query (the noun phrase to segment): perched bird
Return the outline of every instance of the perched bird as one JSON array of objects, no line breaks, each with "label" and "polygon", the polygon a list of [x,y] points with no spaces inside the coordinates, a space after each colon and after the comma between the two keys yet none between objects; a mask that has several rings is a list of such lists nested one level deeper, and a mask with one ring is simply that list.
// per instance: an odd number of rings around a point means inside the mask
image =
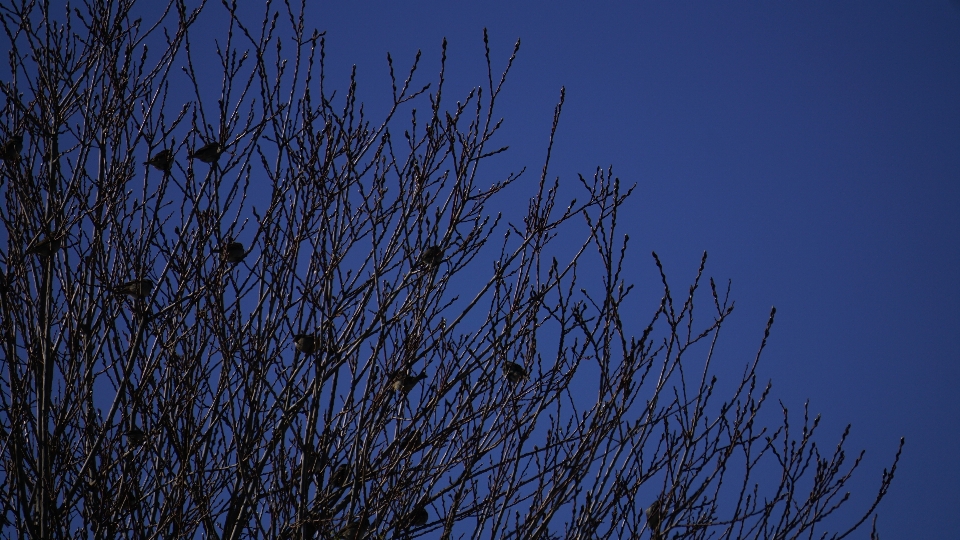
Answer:
[{"label": "perched bird", "polygon": [[425,507],[421,506],[418,506],[401,518],[402,529],[407,529],[426,525],[429,519],[429,515]]},{"label": "perched bird", "polygon": [[338,488],[346,487],[350,478],[351,468],[349,464],[340,464],[333,472],[330,477],[329,485]]},{"label": "perched bird", "polygon": [[369,518],[364,518],[363,520],[355,519],[349,522],[339,533],[339,540],[360,540],[365,536],[370,526]]},{"label": "perched bird", "polygon": [[416,385],[418,382],[427,378],[426,374],[423,372],[416,376],[412,375],[407,371],[394,372],[390,378],[390,386],[395,391],[405,395],[411,391]]},{"label": "perched bird", "polygon": [[77,324],[72,334],[72,345],[74,349],[83,350],[85,343],[91,336],[91,327],[88,323],[82,322]]},{"label": "perched bird", "polygon": [[525,369],[520,365],[514,362],[508,361],[504,361],[502,368],[505,376],[511,383],[516,383],[523,379],[527,379],[528,375]]},{"label": "perched bird", "polygon": [[158,170],[165,172],[169,172],[172,167],[174,159],[174,154],[172,149],[165,149],[156,154],[143,164],[151,165]]},{"label": "perched bird", "polygon": [[55,235],[49,237],[36,239],[26,251],[25,255],[37,255],[41,257],[47,257],[58,251],[62,246],[63,235]]},{"label": "perched bird", "polygon": [[19,156],[23,148],[23,137],[20,133],[12,136],[3,143],[2,148],[0,148],[0,159],[7,162],[15,162],[19,160]]},{"label": "perched bird", "polygon": [[188,155],[189,159],[198,159],[206,163],[214,163],[218,161],[219,157],[223,151],[222,145],[218,142],[214,142],[206,144]]},{"label": "perched bird", "polygon": [[147,279],[140,279],[127,282],[119,285],[113,290],[118,294],[123,294],[135,297],[145,297],[151,294],[154,284],[153,280]]},{"label": "perched bird", "polygon": [[127,440],[130,444],[134,446],[138,446],[142,444],[145,438],[145,433],[138,427],[135,425],[129,429],[126,434]]},{"label": "perched bird", "polygon": [[444,252],[442,248],[438,246],[428,246],[421,254],[418,262],[419,266],[427,268],[435,268],[441,264],[444,256]]},{"label": "perched bird", "polygon": [[236,264],[242,261],[246,254],[242,243],[236,242],[227,242],[224,246],[213,251],[220,253],[223,260],[229,263]]},{"label": "perched bird", "polygon": [[658,498],[644,511],[651,531],[651,539],[657,539],[661,538],[661,534],[660,530],[663,516],[662,513],[662,504]]},{"label": "perched bird", "polygon": [[294,337],[295,348],[299,351],[306,355],[311,355],[316,351],[317,345],[317,340],[314,335],[304,334],[296,334]]}]

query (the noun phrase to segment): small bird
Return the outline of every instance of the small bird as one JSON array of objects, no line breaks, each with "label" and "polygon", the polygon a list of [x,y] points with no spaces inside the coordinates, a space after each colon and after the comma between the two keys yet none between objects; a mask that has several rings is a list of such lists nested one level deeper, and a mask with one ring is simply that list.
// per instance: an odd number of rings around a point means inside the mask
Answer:
[{"label": "small bird", "polygon": [[156,154],[143,164],[151,165],[158,170],[165,172],[169,172],[172,167],[174,159],[174,153],[172,149],[165,149]]},{"label": "small bird", "polygon": [[191,159],[198,159],[206,163],[213,163],[217,162],[223,150],[222,145],[218,142],[213,142],[207,144],[196,150],[187,156]]},{"label": "small bird", "polygon": [[138,427],[135,425],[129,429],[126,434],[127,440],[131,445],[138,446],[142,444],[145,438],[145,433]]},{"label": "small bird", "polygon": [[242,243],[238,242],[227,242],[224,246],[213,251],[221,253],[223,260],[229,263],[236,264],[242,261],[246,254]]},{"label": "small bird", "polygon": [[46,257],[51,255],[60,249],[62,246],[63,235],[55,235],[44,238],[35,240],[30,247],[26,250],[26,255],[37,255],[41,257]]},{"label": "small bird", "polygon": [[127,282],[119,285],[113,290],[118,294],[123,294],[135,297],[145,297],[150,295],[154,286],[154,282],[149,279],[140,279]]},{"label": "small bird", "polygon": [[296,334],[294,337],[295,348],[299,351],[306,355],[311,355],[316,351],[317,345],[317,340],[313,335],[305,334]]},{"label": "small bird", "polygon": [[511,383],[516,383],[523,379],[527,379],[528,375],[525,369],[520,365],[514,362],[508,361],[504,361],[502,368],[505,376]]},{"label": "small bird", "polygon": [[429,246],[420,254],[418,265],[429,269],[438,267],[443,262],[444,252],[442,248],[438,246]]},{"label": "small bird", "polygon": [[0,148],[0,159],[7,162],[14,162],[18,161],[21,152],[23,148],[23,137],[20,133],[12,136],[3,143],[2,148]]},{"label": "small bird", "polygon": [[430,514],[427,513],[427,509],[421,506],[418,506],[409,512],[410,513],[403,517],[406,524],[405,530],[413,527],[421,527],[427,524],[430,519]]},{"label": "small bird", "polygon": [[365,536],[370,526],[369,518],[364,518],[363,520],[357,519],[350,521],[339,533],[339,538],[342,540],[360,540]]},{"label": "small bird", "polygon": [[651,539],[658,539],[662,536],[660,530],[662,522],[662,504],[658,498],[644,511],[651,531]]},{"label": "small bird", "polygon": [[351,468],[349,464],[340,464],[333,472],[330,477],[329,485],[338,488],[346,487],[350,478]]},{"label": "small bird", "polygon": [[87,340],[91,338],[91,327],[88,323],[80,322],[76,326],[72,334],[72,346],[78,350],[83,350]]},{"label": "small bird", "polygon": [[390,378],[390,385],[394,391],[405,395],[411,391],[415,387],[418,382],[427,378],[426,374],[423,372],[416,376],[412,375],[408,372],[401,371],[399,372],[395,372]]}]

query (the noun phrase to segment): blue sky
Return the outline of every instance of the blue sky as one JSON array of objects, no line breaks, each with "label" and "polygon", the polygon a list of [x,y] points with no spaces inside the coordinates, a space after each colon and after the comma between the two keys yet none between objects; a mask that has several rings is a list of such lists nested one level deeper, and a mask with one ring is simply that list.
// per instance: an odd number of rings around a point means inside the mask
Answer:
[{"label": "blue sky", "polygon": [[440,41],[447,37],[451,95],[458,96],[484,81],[482,29],[488,27],[495,61],[503,65],[517,36],[523,44],[501,100],[500,114],[506,119],[501,142],[512,147],[501,163],[506,171],[530,165],[532,183],[542,162],[552,112],[561,86],[566,86],[566,103],[549,175],[569,180],[609,165],[626,184],[638,184],[623,230],[632,236],[632,268],[641,306],[655,306],[660,293],[650,251],[656,249],[677,286],[693,278],[702,250],[711,253],[706,272],[721,281],[732,278],[738,313],[722,342],[729,367],[736,372],[756,351],[771,304],[779,313],[760,374],[773,380],[773,396],[797,413],[807,397],[812,412],[824,414],[821,442],[830,449],[848,422],[854,425],[848,448],[868,450],[856,489],[864,496],[876,486],[902,435],[908,442],[892,491],[880,508],[880,532],[887,538],[959,538],[960,426],[960,144],[960,7],[948,0],[906,2],[414,2],[337,2],[311,6],[311,23],[327,33],[328,81],[343,88],[352,65],[357,64],[361,98],[373,100],[387,91],[385,52],[403,67],[421,49],[426,80],[437,71]]},{"label": "blue sky", "polygon": [[[498,142],[512,148],[491,162],[491,179],[528,165],[523,182],[535,183],[543,161],[553,109],[562,86],[567,95],[549,174],[570,182],[609,165],[625,184],[638,186],[620,225],[631,236],[630,280],[637,285],[638,325],[646,323],[661,298],[659,278],[649,252],[656,251],[680,291],[694,277],[703,250],[710,254],[706,272],[722,283],[732,280],[737,309],[722,339],[718,367],[736,376],[756,352],[771,305],[777,306],[777,320],[759,374],[774,381],[772,411],[779,400],[797,414],[809,397],[811,412],[824,414],[819,440],[829,451],[848,423],[854,424],[847,449],[868,451],[854,487],[864,498],[874,491],[902,436],[908,441],[892,490],[880,507],[879,529],[883,538],[960,538],[960,463],[960,66],[960,2],[945,0],[898,2],[835,1],[479,2],[318,2],[309,6],[309,24],[326,32],[328,84],[344,91],[352,65],[358,66],[359,96],[376,112],[389,92],[385,54],[390,52],[400,73],[422,49],[420,81],[434,81],[443,37],[448,40],[448,97],[458,99],[485,80],[482,31],[488,28],[495,66],[503,66],[518,36],[523,44],[498,105],[505,122]],[[860,498],[850,510],[862,511],[869,501]],[[210,14],[223,15],[219,3],[210,3]],[[868,538],[867,527],[855,537]]]}]

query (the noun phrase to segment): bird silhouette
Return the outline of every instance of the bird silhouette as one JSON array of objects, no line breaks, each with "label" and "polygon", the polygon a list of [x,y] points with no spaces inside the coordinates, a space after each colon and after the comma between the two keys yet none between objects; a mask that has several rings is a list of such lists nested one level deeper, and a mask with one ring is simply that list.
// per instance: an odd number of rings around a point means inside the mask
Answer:
[{"label": "bird silhouette", "polygon": [[245,257],[246,253],[242,243],[238,242],[228,242],[222,247],[214,250],[214,252],[219,252],[224,261],[234,264],[241,262]]},{"label": "bird silhouette", "polygon": [[53,235],[43,238],[36,239],[26,251],[25,255],[37,255],[41,257],[46,257],[51,255],[60,249],[62,246],[63,235]]},{"label": "bird silhouette", "polygon": [[425,507],[420,504],[408,513],[402,516],[398,521],[397,529],[404,530],[425,525],[429,520],[429,514]]},{"label": "bird silhouette", "polygon": [[345,488],[349,481],[351,472],[351,468],[349,464],[340,464],[333,472],[330,477],[329,484],[330,485],[336,488]]},{"label": "bird silhouette", "polygon": [[408,393],[415,387],[418,382],[427,378],[426,374],[423,372],[415,376],[410,374],[409,371],[401,371],[393,373],[390,379],[390,385],[393,390],[404,395]]},{"label": "bird silhouette", "polygon": [[23,136],[20,134],[16,134],[7,139],[0,148],[0,157],[3,161],[10,162],[14,162],[18,161],[21,152],[23,148]]},{"label": "bird silhouette", "polygon": [[149,279],[138,279],[121,284],[114,288],[114,292],[134,297],[145,297],[150,295],[154,286],[154,282]]},{"label": "bird silhouette", "polygon": [[315,336],[303,333],[294,335],[294,343],[296,349],[306,355],[311,355],[317,350],[317,340]]},{"label": "bird silhouette", "polygon": [[76,326],[72,334],[72,347],[77,350],[83,350],[87,341],[92,337],[91,327],[89,323],[81,322],[76,325]]},{"label": "bird silhouette", "polygon": [[341,540],[360,540],[365,536],[370,526],[369,518],[351,520],[339,533],[338,538]]},{"label": "bird silhouette", "polygon": [[521,365],[511,361],[504,361],[502,367],[504,375],[512,384],[528,378],[527,372]]},{"label": "bird silhouette", "polygon": [[444,252],[442,248],[438,246],[428,246],[421,254],[418,262],[419,266],[430,269],[435,268],[441,264],[444,256]]},{"label": "bird silhouette", "polygon": [[648,524],[651,530],[651,540],[659,540],[661,537],[661,528],[663,516],[662,509],[662,504],[659,498],[657,499],[644,511],[647,518]]},{"label": "bird silhouette", "polygon": [[196,150],[187,156],[191,159],[198,159],[206,163],[213,163],[217,162],[223,150],[222,145],[218,142],[213,142],[207,144]]},{"label": "bird silhouette", "polygon": [[127,441],[134,446],[138,446],[142,444],[145,438],[145,434],[140,428],[134,425],[126,432]]},{"label": "bird silhouette", "polygon": [[174,153],[172,149],[165,149],[156,154],[143,164],[148,164],[161,171],[168,172],[172,167],[174,159]]}]

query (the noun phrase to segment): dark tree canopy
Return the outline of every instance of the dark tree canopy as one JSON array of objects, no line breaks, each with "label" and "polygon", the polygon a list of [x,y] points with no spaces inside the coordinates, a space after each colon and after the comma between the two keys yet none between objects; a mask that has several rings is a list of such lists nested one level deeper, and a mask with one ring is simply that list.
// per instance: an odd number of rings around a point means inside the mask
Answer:
[{"label": "dark tree canopy", "polygon": [[[445,92],[446,43],[437,77],[429,85],[419,81],[419,57],[399,76],[388,55],[392,92],[387,113],[372,121],[358,100],[355,79],[335,90],[324,77],[324,35],[308,31],[301,5],[269,4],[264,17],[241,15],[236,4],[190,6],[174,0],[145,21],[133,1],[90,0],[71,6],[20,0],[0,7],[9,63],[0,81],[0,191],[3,223],[0,250],[0,524],[3,538],[785,538],[842,538],[868,521],[891,484],[899,453],[864,507],[833,515],[848,499],[846,486],[861,460],[846,458],[843,435],[834,450],[823,451],[814,440],[819,418],[783,414],[781,424],[767,427],[761,413],[771,386],[758,383],[756,369],[774,319],[773,309],[758,350],[735,380],[719,383],[712,362],[719,333],[733,311],[730,288],[704,276],[706,253],[694,283],[677,296],[655,254],[663,300],[641,316],[627,305],[626,236],[617,230],[617,215],[630,205],[630,193],[608,169],[563,183],[548,176],[549,153],[563,102],[562,90],[540,175],[521,172],[493,180],[479,168],[500,153],[494,109],[520,42],[504,65],[492,59],[487,39],[485,82],[452,104]],[[529,197],[527,215],[512,220],[499,214],[506,197]],[[224,23],[220,35],[197,23],[202,10]],[[198,65],[219,61],[216,74]]]}]

